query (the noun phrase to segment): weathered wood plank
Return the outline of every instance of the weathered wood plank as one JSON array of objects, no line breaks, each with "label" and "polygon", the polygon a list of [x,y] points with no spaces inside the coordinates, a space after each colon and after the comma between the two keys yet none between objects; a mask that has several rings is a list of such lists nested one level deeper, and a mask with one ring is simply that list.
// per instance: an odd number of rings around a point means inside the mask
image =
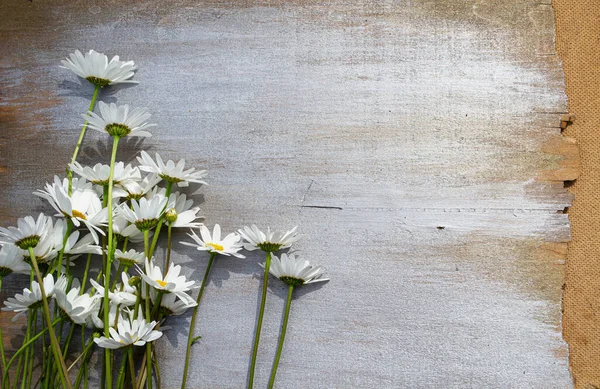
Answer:
[{"label": "weathered wood plank", "polygon": [[[77,135],[78,115],[86,110],[92,91],[56,65],[71,50],[92,48],[139,62],[139,86],[103,90],[101,100],[149,106],[159,127],[142,147],[210,170],[210,186],[199,191],[207,224],[220,223],[229,230],[251,223],[284,227],[298,224],[307,238],[298,245],[305,256],[326,266],[333,280],[320,288],[307,288],[296,297],[278,380],[279,387],[328,388],[433,387],[569,387],[571,383],[560,325],[562,270],[560,246],[570,238],[567,215],[559,213],[572,202],[560,181],[574,178],[575,153],[560,137],[560,116],[566,112],[562,72],[554,51],[552,6],[534,1],[415,1],[173,2],[169,6],[155,1],[124,5],[119,2],[24,2],[14,0],[0,5],[3,16],[0,65],[2,74],[0,188],[1,220],[4,225],[43,206],[29,194],[64,169]],[[190,380],[197,387],[242,388],[247,372],[260,283],[259,254],[250,254],[247,261],[219,260],[206,294],[198,329],[204,340],[194,348],[195,367]],[[272,361],[283,305],[283,289],[276,285],[271,288],[257,376],[258,385],[265,386]],[[162,343],[164,380],[175,388],[180,374],[186,327],[175,322]],[[175,261],[185,263],[195,279],[201,276],[207,258],[178,245]],[[89,134],[84,161],[107,161],[106,138]],[[128,158],[140,145],[129,144],[119,155]]]}]

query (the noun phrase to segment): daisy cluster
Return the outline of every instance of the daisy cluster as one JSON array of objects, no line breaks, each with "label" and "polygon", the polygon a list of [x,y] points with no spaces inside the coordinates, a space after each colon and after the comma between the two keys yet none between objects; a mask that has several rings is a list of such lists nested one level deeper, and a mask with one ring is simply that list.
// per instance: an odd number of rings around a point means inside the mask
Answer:
[{"label": "daisy cluster", "polygon": [[[75,384],[87,383],[87,369],[95,349],[103,350],[105,378],[101,384],[105,388],[148,385],[152,387],[158,361],[153,343],[163,335],[163,324],[168,317],[181,315],[193,307],[182,384],[185,388],[191,347],[198,338],[193,336],[197,310],[213,262],[217,256],[229,256],[243,259],[242,250],[261,250],[265,253],[263,293],[259,323],[262,322],[269,273],[290,287],[290,300],[292,287],[326,280],[320,267],[315,267],[291,253],[274,256],[277,251],[289,249],[299,238],[295,228],[285,232],[264,231],[253,225],[225,235],[217,223],[211,230],[201,222],[200,208],[184,190],[191,186],[205,185],[206,170],[186,166],[186,160],[173,161],[141,150],[134,164],[116,161],[116,151],[121,137],[150,137],[150,114],[146,108],[131,108],[127,105],[98,103],[98,113],[94,112],[96,98],[100,89],[109,85],[133,81],[135,66],[133,61],[122,62],[116,56],[109,61],[105,55],[92,50],[84,54],[76,51],[61,64],[96,87],[80,136],[83,140],[87,128],[106,134],[113,138],[113,152],[109,163],[86,166],[77,161],[78,144],[65,177],[56,176],[33,194],[42,200],[53,215],[39,214],[18,219],[15,227],[0,227],[0,281],[14,273],[28,275],[28,282],[21,292],[5,300],[1,311],[17,313],[11,320],[26,316],[29,323],[23,345],[17,352],[25,361],[23,369],[18,368],[17,381],[26,387],[31,384],[31,371],[34,367],[35,336],[49,337],[51,348],[43,347],[41,386],[73,388],[65,362],[74,328],[81,328],[83,350],[72,364],[79,363]],[[181,266],[170,261],[172,229],[184,229],[190,239],[180,242],[208,255],[209,261],[203,283],[187,279]],[[155,257],[157,238],[167,231],[167,246],[165,259]],[[144,362],[136,363],[133,359],[133,346],[145,346]],[[117,377],[112,376],[115,351],[121,349],[121,366]],[[251,386],[261,325],[257,329],[250,381]],[[70,328],[68,337],[54,330],[57,323]],[[44,330],[36,335],[37,322],[45,322]],[[6,365],[2,382],[10,382]]]}]

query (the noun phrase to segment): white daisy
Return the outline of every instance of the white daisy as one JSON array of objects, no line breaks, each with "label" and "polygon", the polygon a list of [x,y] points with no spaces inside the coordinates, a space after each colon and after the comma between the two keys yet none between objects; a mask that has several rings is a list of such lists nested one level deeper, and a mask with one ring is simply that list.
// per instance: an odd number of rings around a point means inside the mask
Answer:
[{"label": "white daisy", "polygon": [[132,199],[138,200],[145,195],[153,190],[156,186],[162,179],[156,173],[152,173],[147,175],[141,180],[124,182],[122,185],[127,192],[127,200]]},{"label": "white daisy", "polygon": [[[12,311],[18,313],[12,319],[12,321],[16,321],[18,317],[26,313],[30,309],[34,309],[41,308],[42,304],[42,296],[40,287],[38,281],[33,281],[31,285],[31,290],[27,288],[23,289],[23,294],[16,294],[14,298],[10,297],[4,303],[5,307],[0,308],[3,311]],[[67,286],[67,278],[62,274],[55,283],[52,274],[48,274],[43,279],[44,288],[47,298],[52,297],[55,293],[56,290],[64,290]]]},{"label": "white daisy", "polygon": [[132,345],[138,346],[142,346],[149,342],[154,341],[162,336],[162,332],[154,330],[158,322],[154,321],[147,323],[140,312],[137,319],[133,319],[134,314],[130,312],[128,319],[120,320],[117,324],[117,329],[109,328],[110,338],[103,336],[93,340],[100,347],[111,349],[116,349]]},{"label": "white daisy", "polygon": [[136,83],[139,81],[130,80],[133,75],[136,68],[133,61],[120,61],[118,56],[114,56],[109,62],[107,56],[90,49],[89,53],[83,54],[77,49],[75,52],[70,54],[69,57],[61,61],[63,68],[69,69],[79,76],[93,84],[100,87],[120,83]]},{"label": "white daisy", "polygon": [[[101,297],[98,295],[91,296],[86,293],[80,294],[80,286],[72,287],[68,293],[62,290],[56,289],[54,296],[63,316],[67,318],[76,324],[85,324],[87,317],[95,311],[95,306],[94,301]],[[77,280],[73,280],[74,286],[79,284]]]},{"label": "white daisy", "polygon": [[40,213],[36,221],[30,216],[17,219],[17,227],[7,227],[9,228],[0,227],[0,244],[12,244],[24,250],[31,248],[36,247],[40,240],[42,238],[47,234],[52,225],[52,219]]},{"label": "white daisy", "polygon": [[[143,242],[143,232],[138,229],[135,225],[130,223],[120,212],[119,214],[119,208],[115,208],[117,213],[113,218],[113,233],[118,240],[122,240],[126,238],[130,241],[136,243]],[[149,236],[153,235],[153,231],[150,231]],[[131,226],[134,228],[127,228]]]},{"label": "white daisy", "polygon": [[[109,290],[108,294],[110,302],[114,305],[131,306],[135,304],[137,298],[135,294],[131,292],[131,287],[127,286],[127,291],[124,286],[122,291],[121,289],[121,285],[116,285],[114,291]],[[91,278],[90,282],[100,295],[104,296],[104,287]]]},{"label": "white daisy", "polygon": [[255,224],[250,227],[245,226],[243,229],[238,230],[238,232],[245,241],[244,246],[245,249],[251,251],[256,249],[260,249],[266,252],[274,252],[281,249],[289,248],[292,244],[300,239],[300,236],[296,234],[297,226],[286,232],[272,232],[269,226],[266,233],[262,232]]},{"label": "white daisy", "polygon": [[89,230],[93,237],[95,242],[99,242],[97,233],[104,235],[104,233],[100,227],[105,226],[108,220],[108,209],[102,207],[102,201],[92,186],[92,184],[84,179],[72,179],[72,195],[68,196],[68,180],[65,178],[62,182],[58,176],[55,176],[53,184],[46,183],[45,190],[39,190],[34,194],[46,199],[54,208],[58,212],[56,216],[60,216],[69,217],[75,226],[78,227],[83,223]]},{"label": "white daisy", "polygon": [[221,239],[221,229],[219,224],[215,224],[213,230],[212,237],[208,228],[204,225],[199,226],[201,237],[198,237],[192,229],[190,234],[188,234],[196,243],[182,242],[179,243],[189,246],[196,247],[197,250],[220,254],[228,256],[231,255],[240,258],[245,258],[245,256],[238,253],[243,247],[239,240],[241,240],[240,236],[235,233],[228,234],[225,238]]},{"label": "white daisy", "polygon": [[[124,166],[124,162],[118,162],[114,165],[113,182],[116,185],[113,189],[113,197],[125,197],[128,195],[126,190],[122,188],[127,182],[135,182],[141,180],[141,175],[139,169],[131,166],[130,164]],[[98,163],[92,167],[82,165],[75,161],[69,165],[71,170],[83,178],[97,185],[103,186],[108,184],[110,172],[110,166]]]},{"label": "white daisy", "polygon": [[[192,228],[199,228],[203,223],[194,221],[202,216],[197,215],[200,210],[200,207],[193,207],[193,200],[187,199],[186,195],[178,192],[174,192],[169,197],[169,203],[172,204],[165,212],[165,219],[168,225],[177,228],[187,227]],[[160,195],[164,196],[165,192],[161,191]]]},{"label": "white daisy", "polygon": [[144,130],[150,127],[156,126],[156,124],[150,124],[146,121],[150,118],[151,114],[147,113],[147,108],[135,108],[130,111],[129,105],[118,106],[114,103],[106,104],[102,101],[98,103],[101,116],[93,112],[89,112],[81,116],[88,121],[88,127],[101,132],[105,132],[114,137],[134,136],[143,137],[151,137],[150,133]]},{"label": "white daisy", "polygon": [[[195,307],[198,304],[194,301],[185,301],[178,299],[175,294],[163,294],[161,299],[160,306],[161,311],[165,317],[172,315],[180,315],[184,313],[187,309]],[[151,298],[154,305],[156,298],[156,293],[152,293]]]},{"label": "white daisy", "polygon": [[[289,254],[281,253],[281,259],[276,256],[272,256],[272,261],[270,265],[269,272],[276,277],[288,285],[296,286],[318,282],[329,281],[329,278],[323,278],[324,271],[322,270],[321,266],[313,266],[307,261],[303,259],[295,257],[294,254]],[[264,267],[264,263],[260,265]]]},{"label": "white daisy", "polygon": [[20,251],[16,246],[10,245],[5,245],[0,248],[0,279],[13,273],[24,274],[30,275],[31,268],[29,264],[25,262],[23,257]]},{"label": "white daisy", "polygon": [[156,196],[149,200],[144,197],[137,201],[132,199],[131,202],[132,210],[126,204],[122,204],[116,211],[128,221],[133,224],[123,229],[121,233],[123,235],[133,232],[135,228],[136,228],[142,231],[150,229],[157,225],[162,215],[167,204],[167,198]]},{"label": "white daisy", "polygon": [[119,261],[120,265],[128,267],[138,264],[144,263],[146,258],[145,253],[141,252],[137,252],[137,251],[133,249],[127,250],[129,251],[124,252],[118,249],[115,250],[114,258]]},{"label": "white daisy", "polygon": [[142,271],[138,266],[138,272],[146,284],[163,293],[172,293],[188,304],[194,303],[194,299],[184,292],[191,290],[196,281],[187,281],[185,276],[180,274],[181,270],[181,266],[171,263],[167,272],[164,277],[159,266],[155,266],[152,261],[145,260],[145,271]]},{"label": "white daisy", "polygon": [[70,254],[72,259],[81,254],[95,254],[102,255],[102,248],[99,246],[94,244],[94,238],[92,234],[87,234],[80,239],[79,240],[80,231],[76,231],[71,234],[67,240],[64,251],[65,254]]},{"label": "white daisy", "polygon": [[160,178],[171,183],[175,183],[180,187],[188,187],[190,182],[192,182],[206,185],[206,182],[202,181],[201,179],[207,176],[207,170],[201,170],[197,171],[193,168],[185,170],[185,160],[183,159],[176,163],[170,159],[165,164],[159,154],[156,152],[156,163],[147,152],[141,151],[140,156],[136,158],[140,164],[139,169],[146,172],[158,174]]}]

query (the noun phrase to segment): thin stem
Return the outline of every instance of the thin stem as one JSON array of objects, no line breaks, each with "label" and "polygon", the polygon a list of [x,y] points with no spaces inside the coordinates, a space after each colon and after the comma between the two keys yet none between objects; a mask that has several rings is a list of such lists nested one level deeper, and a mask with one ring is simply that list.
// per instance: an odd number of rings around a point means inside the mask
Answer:
[{"label": "thin stem", "polygon": [[3,343],[3,339],[2,330],[0,327],[0,352],[2,363],[3,371],[2,369],[3,375],[7,370],[7,368],[6,357]]},{"label": "thin stem", "polygon": [[6,367],[3,376],[3,388],[5,383],[8,384],[8,375],[9,369],[12,364],[17,357],[21,355],[25,348],[29,346],[33,343],[40,337],[43,335],[56,324],[63,320],[62,318],[58,318],[53,322],[51,322],[49,326],[34,336],[19,349],[15,353],[6,365]]},{"label": "thin stem", "polygon": [[[149,259],[154,252],[160,233],[161,228],[165,217],[161,217],[157,226],[155,230],[155,234],[153,238],[151,247],[149,251],[150,257],[149,255]],[[168,199],[170,195],[172,190],[172,182],[167,182],[166,192],[165,193],[165,197]],[[165,206],[162,211],[164,212],[168,204],[168,200],[167,199],[167,204],[165,204]]]},{"label": "thin stem", "polygon": [[[28,376],[27,378],[26,387],[30,387],[31,379],[32,381],[33,368],[35,353],[34,343],[32,343],[31,347],[30,345],[31,350],[30,357],[30,361],[29,363],[31,367],[29,370]],[[33,334],[37,333],[37,318],[38,310],[36,309],[34,310],[33,311]]]},{"label": "thin stem", "polygon": [[[95,343],[92,337],[86,346],[81,356],[82,362],[78,372],[74,389],[78,389],[81,383],[82,378],[87,370],[87,366],[88,360],[91,355],[90,353],[91,349]],[[69,370],[74,366],[77,360],[69,367]],[[83,326],[82,329],[83,332]]]},{"label": "thin stem", "polygon": [[127,355],[129,368],[129,372],[132,386],[132,389],[136,389],[136,380],[135,367],[135,363],[133,357],[133,347],[132,347],[127,350]]},{"label": "thin stem", "polygon": [[170,264],[171,250],[171,241],[172,225],[170,224],[168,225],[167,236],[167,247],[166,260],[164,270],[168,270]]},{"label": "thin stem", "polygon": [[[117,389],[122,389],[124,386],[126,365],[127,361],[127,360],[125,353],[122,357],[121,364],[118,375],[117,380]],[[133,346],[128,346],[131,347]]]},{"label": "thin stem", "polygon": [[158,358],[156,357],[156,353],[154,349],[153,356],[153,363],[154,365],[157,378],[157,389],[161,389],[162,383],[160,369],[158,362]]},{"label": "thin stem", "polygon": [[[31,351],[31,347],[27,347],[25,351],[25,363],[23,371],[23,375],[21,383],[21,388],[24,389],[26,383],[28,372],[28,367],[30,370],[33,366],[29,366],[29,359],[30,361],[29,355]],[[33,317],[32,311],[28,311],[28,321],[25,338],[24,339],[24,344],[30,339],[31,335],[31,329],[32,325]]]},{"label": "thin stem", "polygon": [[[73,225],[72,221],[69,219],[67,219],[67,228],[65,234],[63,238],[62,247],[58,255],[56,273],[57,277],[61,275],[62,270],[63,260],[65,247],[69,236],[71,232]],[[66,276],[68,277],[70,273],[69,269],[70,265],[69,261],[67,261],[66,268]]]},{"label": "thin stem", "polygon": [[255,336],[253,348],[249,378],[248,383],[248,389],[253,388],[253,382],[256,364],[256,360],[258,349],[263,318],[266,300],[267,292],[269,271],[271,260],[271,252],[266,252],[266,258],[264,275],[261,302]]},{"label": "thin stem", "polygon": [[287,298],[281,332],[280,335],[276,355],[271,373],[269,382],[268,389],[272,389],[273,387],[279,362],[280,360],[282,349],[285,338],[292,299],[292,295],[294,287],[293,285],[289,285]]},{"label": "thin stem", "polygon": [[183,373],[181,389],[184,389],[186,385],[190,357],[191,351],[191,347],[195,339],[194,336],[195,323],[197,315],[198,308],[199,308],[204,289],[208,279],[209,273],[211,269],[214,259],[217,253],[211,251],[209,260],[204,276],[198,295],[196,299],[196,306],[193,311],[189,329],[184,369]]},{"label": "thin stem", "polygon": [[68,377],[67,369],[55,334],[52,325],[52,320],[50,316],[50,312],[43,282],[38,266],[36,257],[33,248],[29,246],[29,252],[32,264],[37,277],[42,297],[43,306],[42,307],[46,323],[48,327],[53,354],[57,364],[60,377],[63,387],[67,387],[68,389],[72,389],[72,386]]},{"label": "thin stem", "polygon": [[[147,389],[152,389],[152,360],[151,362],[152,349],[151,345],[148,341],[146,344],[146,373]],[[151,313],[150,310],[150,285],[146,285],[145,313],[146,323],[150,323],[151,319],[150,318]],[[145,247],[146,253],[148,248],[148,230],[145,230],[144,233]]]},{"label": "thin stem", "polygon": [[83,276],[82,281],[83,279],[80,291],[80,295],[82,295],[85,289],[85,288],[87,281],[90,267],[92,256],[91,252],[90,254],[89,252],[87,259]]},{"label": "thin stem", "polygon": [[[75,148],[74,153],[71,160],[71,164],[75,162],[80,148],[81,147],[86,130],[87,129],[88,121],[86,120],[82,127],[78,141]],[[94,92],[89,106],[88,111],[89,112],[93,111],[97,97],[100,88],[99,86],[95,86]],[[69,197],[72,193],[72,180],[73,174],[71,169],[67,166],[67,173],[69,185],[68,186],[68,191]]]},{"label": "thin stem", "polygon": [[[104,269],[104,296],[103,301],[104,325],[105,335],[103,336],[109,337],[109,295],[111,267],[112,261],[114,257],[113,228],[113,220],[112,197],[114,170],[117,150],[120,137],[116,136],[113,139],[113,144],[110,164],[110,168],[107,193],[108,223],[108,229],[107,233],[108,237],[108,254]],[[112,377],[111,354],[110,349],[105,349],[104,352],[106,368],[106,389],[112,389]]]},{"label": "thin stem", "polygon": [[144,241],[144,251],[147,259],[150,261],[149,250],[149,229],[148,231],[147,229],[143,231]]}]

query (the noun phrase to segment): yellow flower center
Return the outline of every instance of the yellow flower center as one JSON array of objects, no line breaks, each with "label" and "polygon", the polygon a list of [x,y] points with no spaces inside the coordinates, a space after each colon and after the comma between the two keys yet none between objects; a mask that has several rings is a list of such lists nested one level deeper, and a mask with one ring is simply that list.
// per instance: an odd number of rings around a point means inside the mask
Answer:
[{"label": "yellow flower center", "polygon": [[77,210],[72,210],[72,216],[78,218],[85,220],[87,220],[86,215],[81,212]]},{"label": "yellow flower center", "polygon": [[221,245],[213,243],[206,243],[206,246],[210,246],[211,247],[215,250],[219,251],[223,251],[224,249],[225,248]]},{"label": "yellow flower center", "polygon": [[157,278],[156,282],[162,287],[165,287],[167,284],[168,283],[162,280],[158,280]]}]

